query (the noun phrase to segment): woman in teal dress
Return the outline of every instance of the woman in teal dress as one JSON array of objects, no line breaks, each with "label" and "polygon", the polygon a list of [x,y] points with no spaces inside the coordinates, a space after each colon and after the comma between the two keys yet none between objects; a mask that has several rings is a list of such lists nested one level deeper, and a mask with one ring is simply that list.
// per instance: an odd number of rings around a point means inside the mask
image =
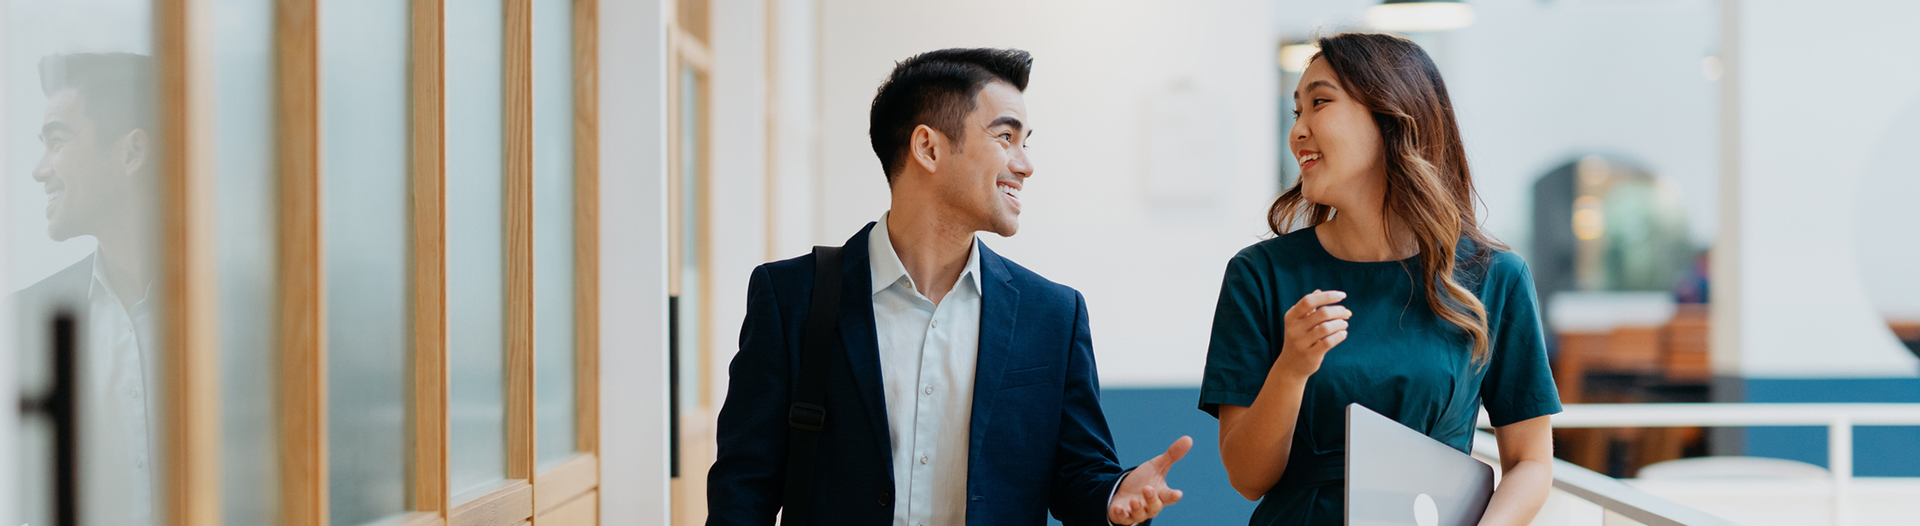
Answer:
[{"label": "woman in teal dress", "polygon": [[1397,36],[1349,33],[1323,38],[1295,93],[1296,122],[1288,141],[1301,163],[1300,181],[1276,200],[1268,216],[1275,237],[1246,248],[1228,262],[1213,325],[1199,408],[1219,418],[1222,456],[1232,484],[1246,498],[1259,500],[1251,525],[1337,525],[1342,522],[1345,405],[1358,403],[1462,451],[1469,451],[1479,408],[1485,405],[1498,439],[1504,473],[1481,525],[1524,525],[1535,517],[1550,491],[1552,450],[1549,416],[1561,410],[1548,365],[1532,280],[1524,261],[1479,229],[1474,210],[1474,190],[1451,105],[1437,69],[1418,45]]}]

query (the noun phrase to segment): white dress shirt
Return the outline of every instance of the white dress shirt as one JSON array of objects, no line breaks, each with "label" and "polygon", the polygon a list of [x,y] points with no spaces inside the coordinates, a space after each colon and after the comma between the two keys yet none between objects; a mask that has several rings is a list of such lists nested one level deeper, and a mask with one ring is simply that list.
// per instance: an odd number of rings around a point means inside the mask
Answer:
[{"label": "white dress shirt", "polygon": [[938,305],[920,294],[889,241],[887,215],[883,215],[869,235],[872,299],[895,482],[893,526],[940,526],[965,524],[971,409],[981,318],[981,294],[978,240],[974,240],[963,273]]},{"label": "white dress shirt", "polygon": [[153,395],[157,394],[156,317],[151,285],[143,294],[143,298],[129,309],[101,276],[104,260],[96,253],[84,320],[83,353],[77,363],[80,369],[79,411],[81,436],[82,525],[155,525],[154,511],[156,442],[158,402]]}]

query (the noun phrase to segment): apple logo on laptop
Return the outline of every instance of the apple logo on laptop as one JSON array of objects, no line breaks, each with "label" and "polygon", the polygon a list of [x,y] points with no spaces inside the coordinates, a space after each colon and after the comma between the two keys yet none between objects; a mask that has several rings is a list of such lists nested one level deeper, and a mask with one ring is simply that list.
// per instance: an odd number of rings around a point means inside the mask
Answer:
[{"label": "apple logo on laptop", "polygon": [[1428,495],[1423,493],[1416,496],[1413,503],[1413,515],[1417,526],[1439,526],[1439,518],[1436,502]]}]

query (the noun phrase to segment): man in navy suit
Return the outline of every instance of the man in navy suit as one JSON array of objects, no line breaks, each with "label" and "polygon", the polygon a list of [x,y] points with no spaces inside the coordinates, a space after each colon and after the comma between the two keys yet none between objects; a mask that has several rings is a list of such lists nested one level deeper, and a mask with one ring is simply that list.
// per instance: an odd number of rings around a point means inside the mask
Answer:
[{"label": "man in navy suit", "polygon": [[1032,60],[1024,50],[950,49],[921,54],[898,63],[873,100],[869,135],[891,190],[891,210],[847,241],[839,256],[838,343],[822,362],[825,422],[818,428],[811,476],[796,482],[805,501],[791,504],[787,483],[789,434],[810,426],[790,422],[816,270],[814,255],[761,265],[751,276],[747,314],[727,396],[718,420],[718,458],[708,474],[709,525],[771,525],[784,504],[805,508],[807,525],[1044,525],[1047,511],[1067,525],[1136,524],[1149,520],[1182,495],[1165,485],[1166,472],[1192,444],[1182,436],[1163,454],[1129,471],[1119,465],[1102,411],[1084,297],[997,255],[974,237],[978,230],[1011,237],[1018,229],[1021,187],[1034,170],[1025,153],[1028,126],[1023,97]]}]

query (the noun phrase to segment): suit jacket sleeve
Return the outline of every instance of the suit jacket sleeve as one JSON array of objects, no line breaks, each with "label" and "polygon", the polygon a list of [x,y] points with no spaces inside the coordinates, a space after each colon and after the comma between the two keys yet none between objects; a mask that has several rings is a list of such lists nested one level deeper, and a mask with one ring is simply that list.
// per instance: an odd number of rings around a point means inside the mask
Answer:
[{"label": "suit jacket sleeve", "polygon": [[731,364],[728,393],[717,421],[717,459],[708,474],[708,526],[772,525],[783,498],[788,427],[786,417],[790,396],[790,365],[787,340],[770,274],[764,265],[753,272],[750,282],[747,312],[741,333],[739,350]]},{"label": "suit jacket sleeve", "polygon": [[1103,412],[1099,404],[1099,388],[1084,297],[1075,292],[1075,327],[1069,350],[1058,445],[1055,454],[1055,481],[1050,499],[1051,513],[1065,525],[1105,526],[1108,501],[1123,474]]}]

